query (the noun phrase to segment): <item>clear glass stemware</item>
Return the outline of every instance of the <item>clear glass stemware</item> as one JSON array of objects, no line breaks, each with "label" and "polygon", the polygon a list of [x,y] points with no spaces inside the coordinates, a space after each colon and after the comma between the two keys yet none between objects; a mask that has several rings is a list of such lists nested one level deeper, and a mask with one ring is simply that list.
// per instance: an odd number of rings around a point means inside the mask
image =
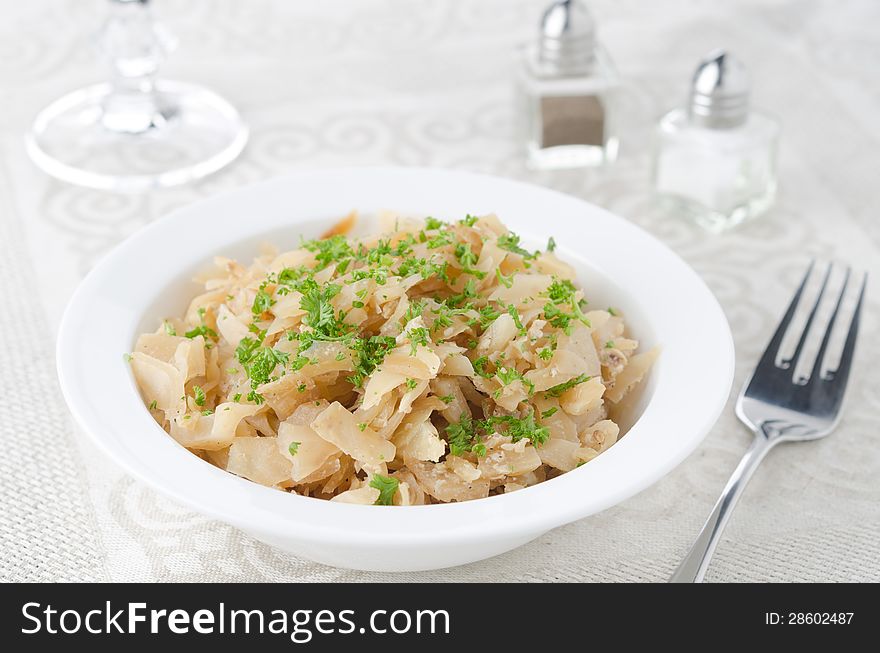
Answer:
[{"label": "clear glass stemware", "polygon": [[68,182],[104,190],[139,191],[185,183],[211,174],[233,161],[243,150],[248,138],[248,129],[235,108],[224,99],[207,89],[186,83],[156,79],[158,69],[177,41],[153,18],[148,0],[110,0],[110,13],[99,34],[97,48],[112,70],[110,82],[82,88],[60,98],[39,113],[26,137],[27,151],[35,163],[48,174]]}]

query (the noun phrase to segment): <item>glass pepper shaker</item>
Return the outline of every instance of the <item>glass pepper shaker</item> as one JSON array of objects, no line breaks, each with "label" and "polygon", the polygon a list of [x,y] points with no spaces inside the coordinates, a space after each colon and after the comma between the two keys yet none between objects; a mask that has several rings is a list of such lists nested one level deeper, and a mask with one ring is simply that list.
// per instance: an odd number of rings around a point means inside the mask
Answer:
[{"label": "glass pepper shaker", "polygon": [[776,156],[780,127],[776,120],[758,111],[749,111],[750,85],[748,74],[742,63],[723,50],[715,50],[703,59],[694,74],[687,107],[672,110],[661,118],[656,133],[653,174],[655,186],[669,210],[693,220],[711,231],[721,232],[764,213],[772,206],[776,191]]},{"label": "glass pepper shaker", "polygon": [[536,41],[525,46],[521,51],[520,89],[525,101],[527,154],[530,167],[542,169],[571,168],[602,165],[617,158],[618,141],[614,128],[612,107],[617,78],[611,60],[597,41],[595,20],[580,0],[562,0],[552,3],[544,13]]}]

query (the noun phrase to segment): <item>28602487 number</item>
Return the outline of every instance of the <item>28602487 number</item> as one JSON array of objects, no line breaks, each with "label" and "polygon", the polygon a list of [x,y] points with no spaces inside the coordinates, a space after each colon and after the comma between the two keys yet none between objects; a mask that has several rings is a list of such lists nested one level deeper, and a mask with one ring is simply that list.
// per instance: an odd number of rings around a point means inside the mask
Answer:
[{"label": "28602487 number", "polygon": [[803,613],[797,612],[783,613],[769,612],[765,614],[765,623],[768,625],[847,625],[851,624],[854,616],[853,612],[824,613],[814,612],[809,612]]}]

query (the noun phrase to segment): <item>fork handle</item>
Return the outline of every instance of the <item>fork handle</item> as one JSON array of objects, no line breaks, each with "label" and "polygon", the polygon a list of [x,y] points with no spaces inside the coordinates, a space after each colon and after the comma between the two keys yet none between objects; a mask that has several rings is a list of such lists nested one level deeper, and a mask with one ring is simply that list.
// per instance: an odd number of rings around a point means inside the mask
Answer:
[{"label": "fork handle", "polygon": [[699,583],[703,581],[706,570],[731,514],[746,485],[757,467],[776,442],[759,429],[751,445],[734,471],[690,551],[670,578],[669,583]]}]

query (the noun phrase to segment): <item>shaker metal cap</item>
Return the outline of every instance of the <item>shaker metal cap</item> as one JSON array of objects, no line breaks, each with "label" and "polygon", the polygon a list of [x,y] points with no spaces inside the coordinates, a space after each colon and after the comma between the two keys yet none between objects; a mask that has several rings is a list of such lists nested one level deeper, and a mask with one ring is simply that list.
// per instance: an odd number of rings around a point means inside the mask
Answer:
[{"label": "shaker metal cap", "polygon": [[580,0],[559,0],[548,7],[541,20],[538,43],[538,62],[563,74],[586,72],[594,62],[596,43],[596,23],[590,12]]},{"label": "shaker metal cap", "polygon": [[694,123],[711,128],[732,128],[743,124],[747,121],[749,106],[750,82],[747,70],[741,62],[725,50],[719,49],[711,52],[703,59],[697,68],[693,77],[688,108],[689,117]]}]

